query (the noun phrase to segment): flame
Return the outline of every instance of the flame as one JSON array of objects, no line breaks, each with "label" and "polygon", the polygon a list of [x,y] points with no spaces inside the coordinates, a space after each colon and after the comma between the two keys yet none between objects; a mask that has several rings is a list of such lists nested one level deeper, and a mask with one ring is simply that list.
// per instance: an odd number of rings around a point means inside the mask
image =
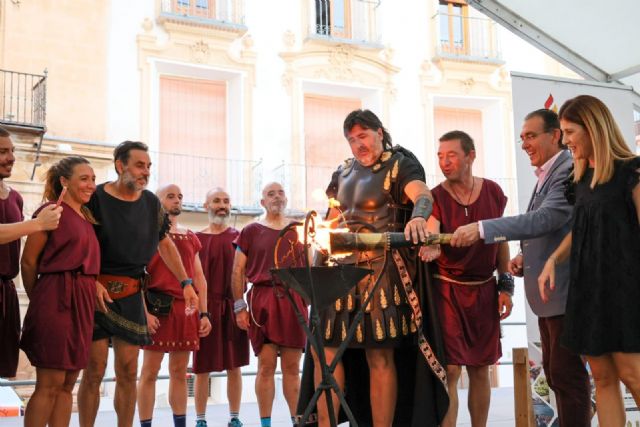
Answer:
[{"label": "flame", "polygon": [[[349,228],[336,228],[338,218],[335,219],[328,221],[319,221],[315,223],[315,228],[310,232],[307,240],[313,250],[320,251],[332,257],[341,258],[351,255],[349,253],[332,256],[329,240],[330,233],[343,232],[349,232]],[[304,244],[304,226],[298,226],[296,229],[299,241]]]}]

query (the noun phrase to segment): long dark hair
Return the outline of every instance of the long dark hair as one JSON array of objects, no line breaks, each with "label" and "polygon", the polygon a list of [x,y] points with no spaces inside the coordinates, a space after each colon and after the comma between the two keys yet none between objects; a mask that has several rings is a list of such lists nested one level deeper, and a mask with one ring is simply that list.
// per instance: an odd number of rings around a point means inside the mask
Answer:
[{"label": "long dark hair", "polygon": [[374,131],[381,129],[383,136],[383,148],[387,150],[392,148],[392,139],[390,135],[383,125],[379,118],[371,111],[367,109],[364,110],[360,109],[353,111],[344,119],[343,130],[345,137],[356,124],[365,129],[370,129]]},{"label": "long dark hair", "polygon": [[[62,192],[62,184],[59,179],[62,177],[69,179],[72,177],[75,166],[82,164],[91,164],[88,160],[80,156],[70,156],[62,159],[50,167],[46,174],[46,178],[43,197],[43,202],[52,201],[56,201]],[[96,222],[94,216],[86,206],[82,205],[81,207],[81,211],[87,220],[95,225]]]}]

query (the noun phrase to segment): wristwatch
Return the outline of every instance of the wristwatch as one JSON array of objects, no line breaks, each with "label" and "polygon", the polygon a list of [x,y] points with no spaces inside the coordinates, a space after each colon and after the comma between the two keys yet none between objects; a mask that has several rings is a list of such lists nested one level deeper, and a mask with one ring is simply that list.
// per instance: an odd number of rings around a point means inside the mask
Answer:
[{"label": "wristwatch", "polygon": [[189,278],[188,278],[184,280],[183,279],[180,283],[182,289],[183,287],[183,290],[186,286],[193,285],[193,279]]},{"label": "wristwatch", "polygon": [[211,320],[211,317],[210,312],[206,311],[204,312],[200,312],[199,317],[201,319],[205,317]]}]

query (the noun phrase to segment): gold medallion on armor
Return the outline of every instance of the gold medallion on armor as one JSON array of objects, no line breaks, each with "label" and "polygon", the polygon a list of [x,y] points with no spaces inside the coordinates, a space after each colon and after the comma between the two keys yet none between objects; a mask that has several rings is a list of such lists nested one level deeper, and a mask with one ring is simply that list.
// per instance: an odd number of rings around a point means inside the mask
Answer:
[{"label": "gold medallion on armor", "polygon": [[388,303],[384,289],[381,289],[380,292],[380,305],[382,309],[386,309],[388,307]]},{"label": "gold medallion on armor", "polygon": [[399,306],[401,304],[401,300],[399,291],[397,286],[394,286],[394,302],[396,306]]},{"label": "gold medallion on armor", "polygon": [[385,334],[380,321],[379,319],[376,319],[375,324],[375,331],[376,341],[380,341],[384,340],[385,336]]},{"label": "gold medallion on armor", "polygon": [[331,338],[331,322],[329,321],[327,321],[325,333],[325,339],[328,340]]},{"label": "gold medallion on armor", "polygon": [[404,336],[408,335],[409,331],[409,328],[407,323],[406,316],[403,315],[402,318],[402,332]]},{"label": "gold medallion on armor", "polygon": [[389,321],[389,333],[391,337],[391,338],[395,338],[397,335],[397,330],[393,318],[390,318]]},{"label": "gold medallion on armor", "polygon": [[356,331],[356,338],[359,343],[362,343],[364,340],[363,334],[362,325],[360,322],[357,326]]}]

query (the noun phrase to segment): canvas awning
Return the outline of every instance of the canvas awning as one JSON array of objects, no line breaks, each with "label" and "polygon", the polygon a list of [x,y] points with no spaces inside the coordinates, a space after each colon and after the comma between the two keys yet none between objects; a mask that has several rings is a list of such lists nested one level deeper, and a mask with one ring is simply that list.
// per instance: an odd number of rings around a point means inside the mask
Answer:
[{"label": "canvas awning", "polygon": [[586,79],[604,82],[616,82],[633,87],[637,103],[640,107],[640,1],[636,0],[534,0],[468,0],[468,4],[565,65]]}]

